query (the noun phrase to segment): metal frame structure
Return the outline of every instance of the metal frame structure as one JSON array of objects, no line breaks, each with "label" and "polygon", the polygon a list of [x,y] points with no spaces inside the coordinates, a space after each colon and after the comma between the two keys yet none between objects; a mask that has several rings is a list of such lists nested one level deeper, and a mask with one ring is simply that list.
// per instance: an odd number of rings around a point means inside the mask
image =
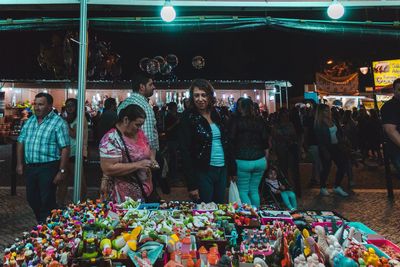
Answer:
[{"label": "metal frame structure", "polygon": [[[244,0],[240,1],[228,0],[173,0],[172,5],[179,7],[239,7],[274,8],[295,8],[308,7],[323,8],[329,6],[332,1],[328,0],[291,1],[271,0],[267,1],[263,0],[252,0],[248,1]],[[141,6],[163,6],[165,0],[90,0],[86,1],[88,5],[118,5]],[[341,2],[345,7],[391,7],[400,5],[400,1],[394,0],[349,0]],[[85,1],[75,0],[2,0],[0,5],[46,5],[50,4],[54,5],[61,4],[80,4]]]},{"label": "metal frame structure", "polygon": [[[76,154],[73,202],[78,202],[80,198],[81,183],[83,166],[82,161],[83,133],[84,107],[84,99],[86,87],[87,46],[87,29],[88,25],[87,14],[88,5],[133,6],[155,6],[160,7],[164,5],[165,0],[71,0],[1,0],[0,7],[8,6],[33,5],[31,6],[50,5],[80,5],[80,29],[79,52],[78,103],[77,143]],[[331,4],[331,0],[318,1],[318,0],[301,1],[259,0],[246,1],[232,0],[172,0],[173,5],[177,7],[201,7],[206,8],[213,7],[256,8],[326,8]],[[369,7],[391,7],[400,6],[400,1],[394,0],[349,0],[342,2],[345,7],[352,7],[356,8]],[[288,85],[286,83],[286,93]]]}]

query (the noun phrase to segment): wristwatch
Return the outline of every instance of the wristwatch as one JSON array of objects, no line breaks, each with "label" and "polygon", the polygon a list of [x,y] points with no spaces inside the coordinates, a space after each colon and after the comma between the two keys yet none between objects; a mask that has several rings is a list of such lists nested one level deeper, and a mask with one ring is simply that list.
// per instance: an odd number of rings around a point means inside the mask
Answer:
[{"label": "wristwatch", "polygon": [[59,168],[59,172],[62,174],[65,174],[66,172],[66,170],[61,168],[60,170]]}]

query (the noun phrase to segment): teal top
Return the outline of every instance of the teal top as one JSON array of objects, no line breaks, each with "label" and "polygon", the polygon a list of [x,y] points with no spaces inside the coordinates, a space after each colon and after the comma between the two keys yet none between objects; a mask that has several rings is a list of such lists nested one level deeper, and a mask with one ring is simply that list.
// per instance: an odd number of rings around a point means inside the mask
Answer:
[{"label": "teal top", "polygon": [[221,167],[225,166],[224,154],[223,147],[221,141],[221,134],[220,130],[216,124],[212,124],[210,125],[212,132],[212,145],[211,150],[210,165],[213,166],[217,167]]}]

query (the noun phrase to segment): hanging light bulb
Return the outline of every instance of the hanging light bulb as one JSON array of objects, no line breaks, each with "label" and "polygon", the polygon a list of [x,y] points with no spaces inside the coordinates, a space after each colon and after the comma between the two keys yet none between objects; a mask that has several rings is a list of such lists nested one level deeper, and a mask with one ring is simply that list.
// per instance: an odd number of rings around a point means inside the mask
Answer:
[{"label": "hanging light bulb", "polygon": [[341,18],[344,14],[345,10],[343,5],[337,0],[333,0],[329,7],[328,6],[327,13],[330,18],[331,18],[336,20]]},{"label": "hanging light bulb", "polygon": [[170,1],[171,0],[166,0],[160,14],[163,21],[164,20],[166,22],[171,22],[176,18],[176,14],[175,10]]}]

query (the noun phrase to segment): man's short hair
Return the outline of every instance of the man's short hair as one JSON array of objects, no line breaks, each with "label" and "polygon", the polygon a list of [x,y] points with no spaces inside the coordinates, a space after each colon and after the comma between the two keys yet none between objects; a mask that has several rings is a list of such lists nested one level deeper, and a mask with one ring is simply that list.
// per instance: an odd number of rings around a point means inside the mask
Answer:
[{"label": "man's short hair", "polygon": [[132,90],[135,92],[139,91],[140,87],[141,84],[146,85],[150,78],[151,80],[152,78],[152,76],[141,73],[136,73],[138,74],[134,74],[132,80]]},{"label": "man's short hair", "polygon": [[116,99],[114,98],[107,98],[104,102],[104,109],[106,110],[110,110],[112,107],[113,106],[117,107],[115,106],[117,106]]},{"label": "man's short hair", "polygon": [[52,105],[53,103],[53,98],[50,94],[42,92],[40,94],[39,92],[36,96],[35,94],[35,98],[39,98],[44,97],[46,98],[48,104]]}]

